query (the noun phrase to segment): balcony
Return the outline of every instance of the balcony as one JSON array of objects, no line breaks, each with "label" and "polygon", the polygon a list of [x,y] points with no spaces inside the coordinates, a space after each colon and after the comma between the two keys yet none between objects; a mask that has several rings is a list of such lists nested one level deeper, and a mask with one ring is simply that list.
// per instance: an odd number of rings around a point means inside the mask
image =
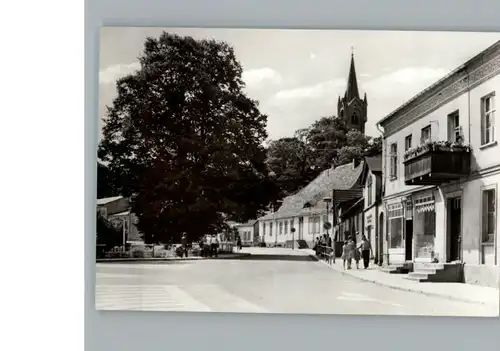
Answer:
[{"label": "balcony", "polygon": [[438,142],[429,142],[409,150],[405,154],[403,163],[405,170],[405,185],[438,185],[457,180],[468,175],[470,171],[470,147],[462,143]]}]

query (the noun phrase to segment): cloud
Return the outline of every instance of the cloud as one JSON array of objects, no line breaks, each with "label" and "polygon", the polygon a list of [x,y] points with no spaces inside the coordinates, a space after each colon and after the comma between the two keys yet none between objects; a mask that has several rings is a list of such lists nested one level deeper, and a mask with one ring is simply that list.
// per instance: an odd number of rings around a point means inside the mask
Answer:
[{"label": "cloud", "polygon": [[449,70],[440,68],[422,67],[408,67],[394,71],[371,80],[363,84],[363,88],[370,96],[377,96],[377,98],[391,98],[397,96],[409,100],[412,96],[416,94],[449,73]]},{"label": "cloud", "polygon": [[116,80],[139,69],[140,69],[140,63],[138,62],[127,64],[118,64],[109,66],[99,72],[99,84],[115,84]]},{"label": "cloud", "polygon": [[345,84],[346,84],[344,79],[336,79],[309,86],[292,89],[279,91],[273,96],[273,101],[279,103],[279,102],[290,101],[304,100],[319,99],[326,97],[335,97],[339,93],[339,89],[345,88]]},{"label": "cloud", "polygon": [[249,89],[255,89],[260,87],[264,84],[268,84],[269,83],[274,84],[278,84],[282,82],[282,78],[280,74],[276,71],[267,67],[256,69],[247,70],[243,72],[242,77],[244,81]]}]

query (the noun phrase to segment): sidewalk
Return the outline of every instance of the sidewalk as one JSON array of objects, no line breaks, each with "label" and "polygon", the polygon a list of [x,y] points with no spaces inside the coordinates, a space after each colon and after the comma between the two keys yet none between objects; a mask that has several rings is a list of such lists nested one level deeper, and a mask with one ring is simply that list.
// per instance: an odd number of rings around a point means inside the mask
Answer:
[{"label": "sidewalk", "polygon": [[[334,264],[330,265],[323,260],[317,258],[316,257],[314,251],[310,249],[302,250],[307,251],[310,256],[314,257],[321,263],[342,274],[350,276],[379,285],[389,287],[394,289],[418,293],[430,296],[435,296],[457,301],[483,304],[491,306],[498,310],[500,297],[499,289],[460,283],[424,283],[416,282],[405,279],[406,274],[391,274],[380,271],[375,265],[366,270],[362,268],[358,270],[355,267],[350,270],[343,270],[342,261],[339,257]],[[359,265],[362,266],[362,261]]]}]

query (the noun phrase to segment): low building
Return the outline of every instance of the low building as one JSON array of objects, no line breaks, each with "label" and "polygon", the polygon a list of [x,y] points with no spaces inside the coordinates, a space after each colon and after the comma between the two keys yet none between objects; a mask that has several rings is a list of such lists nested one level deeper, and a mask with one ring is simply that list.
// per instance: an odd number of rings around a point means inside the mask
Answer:
[{"label": "low building", "polygon": [[257,223],[257,220],[251,220],[246,223],[242,224],[237,224],[234,226],[238,231],[238,235],[240,236],[242,243],[243,246],[252,246],[255,244],[256,238],[259,235],[255,233],[255,227]]},{"label": "low building", "polygon": [[138,221],[136,215],[131,212],[131,208],[129,200],[127,198],[120,196],[112,197],[97,199],[96,209],[98,213],[112,223],[123,226],[125,241],[130,244],[142,243],[143,242],[141,233],[137,230],[137,223]]},{"label": "low building", "polygon": [[[426,274],[414,275],[415,279],[437,280],[442,271],[449,268],[456,273],[451,279],[495,287],[499,285],[498,262],[498,253],[500,245],[497,234],[500,218],[497,214],[498,207],[500,175],[499,140],[498,131],[495,127],[496,111],[496,92],[500,90],[500,40],[474,57],[378,122],[379,127],[383,128],[383,151],[384,208],[387,233],[387,251],[389,263],[396,264],[413,263],[413,270],[426,267]],[[455,266],[461,267],[462,271],[456,270]],[[429,267],[436,273],[429,273]]]},{"label": "low building", "polygon": [[262,241],[269,245],[285,246],[298,248],[307,247],[313,247],[316,238],[324,234],[333,235],[331,229],[325,229],[325,223],[333,223],[333,207],[340,203],[362,197],[362,181],[365,169],[365,161],[354,161],[351,163],[325,170],[314,180],[295,194],[285,198],[278,210],[268,214],[258,219]]},{"label": "low building", "polygon": [[366,165],[363,175],[359,180],[362,190],[357,196],[346,201],[340,202],[336,205],[337,220],[336,229],[338,241],[344,241],[353,236],[358,243],[361,241],[364,234],[371,244],[376,262],[381,264],[383,255],[383,237],[380,236],[380,227],[377,219],[381,211],[382,167],[382,155],[372,157],[366,157],[364,161]]}]

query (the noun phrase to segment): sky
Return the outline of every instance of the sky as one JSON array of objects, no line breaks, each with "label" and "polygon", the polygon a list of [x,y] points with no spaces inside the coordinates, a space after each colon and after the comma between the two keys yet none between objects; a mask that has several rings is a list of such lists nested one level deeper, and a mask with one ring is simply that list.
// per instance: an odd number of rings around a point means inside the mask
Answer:
[{"label": "sky", "polygon": [[351,55],[354,54],[359,89],[361,97],[366,93],[368,102],[367,135],[374,136],[379,135],[375,123],[400,106],[406,101],[500,39],[500,33],[426,32],[309,30],[219,29],[191,28],[105,27],[101,29],[99,85],[99,117],[105,116],[106,106],[111,106],[116,93],[116,79],[133,72],[139,68],[138,60],[146,37],[158,37],[163,31],[196,38],[211,38],[227,42],[234,48],[236,56],[242,65],[247,95],[259,102],[260,111],[268,116],[267,130],[270,139],[292,136],[297,129],[306,128],[321,117],[337,115],[337,98],[345,93]]}]

